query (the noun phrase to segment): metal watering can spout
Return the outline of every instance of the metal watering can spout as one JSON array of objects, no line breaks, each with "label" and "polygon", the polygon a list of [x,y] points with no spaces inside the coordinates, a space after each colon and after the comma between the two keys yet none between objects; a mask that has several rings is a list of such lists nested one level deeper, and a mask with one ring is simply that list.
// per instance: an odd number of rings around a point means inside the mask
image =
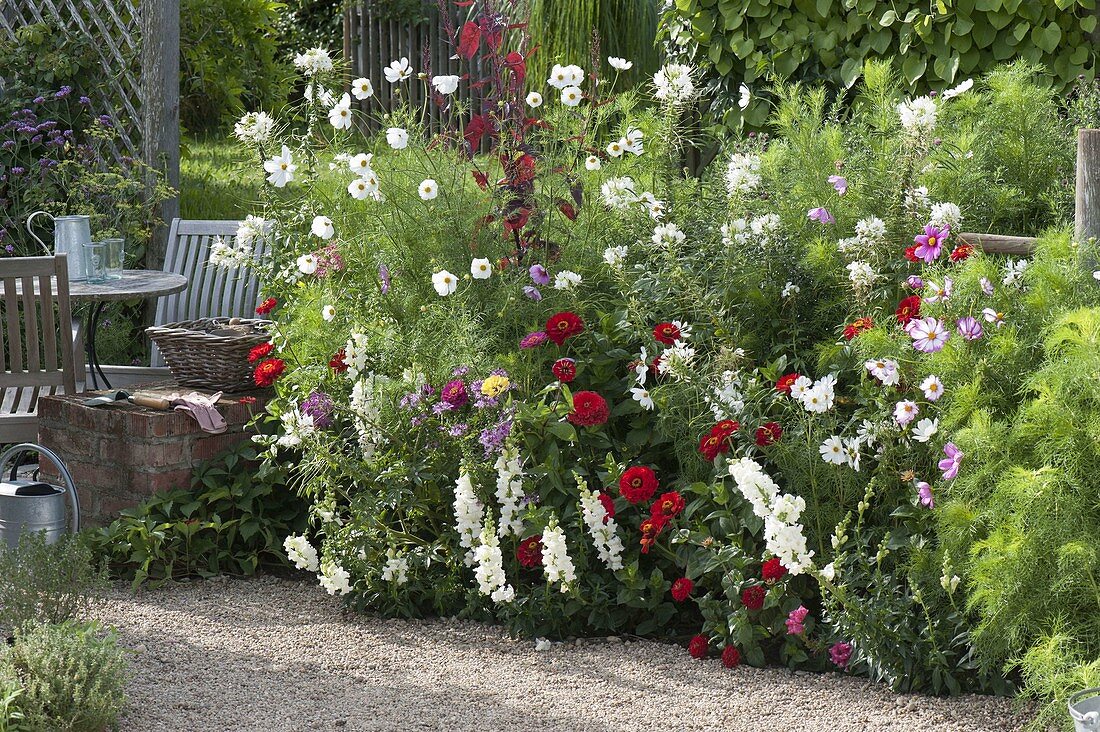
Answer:
[{"label": "metal watering can spout", "polygon": [[[0,482],[0,547],[6,544],[9,549],[18,546],[20,536],[24,533],[45,531],[47,543],[56,542],[68,527],[68,532],[77,533],[80,523],[80,510],[79,499],[72,476],[60,458],[52,451],[40,445],[24,443],[13,446],[0,455],[0,479],[14,457],[29,452],[37,452],[48,458],[57,468],[65,484],[60,486],[35,481],[15,480],[15,467],[10,480]],[[70,510],[67,521],[65,506],[65,493]]]}]

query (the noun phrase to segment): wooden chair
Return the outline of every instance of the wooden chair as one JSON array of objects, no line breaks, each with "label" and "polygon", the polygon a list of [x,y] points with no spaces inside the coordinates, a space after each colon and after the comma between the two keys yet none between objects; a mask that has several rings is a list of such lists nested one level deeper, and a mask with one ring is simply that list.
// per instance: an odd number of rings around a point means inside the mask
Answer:
[{"label": "wooden chair", "polygon": [[0,318],[0,387],[3,395],[0,404],[0,443],[36,442],[38,433],[37,400],[44,395],[77,392],[72,319],[66,255],[51,257],[12,258],[0,260],[0,287],[3,312]]}]

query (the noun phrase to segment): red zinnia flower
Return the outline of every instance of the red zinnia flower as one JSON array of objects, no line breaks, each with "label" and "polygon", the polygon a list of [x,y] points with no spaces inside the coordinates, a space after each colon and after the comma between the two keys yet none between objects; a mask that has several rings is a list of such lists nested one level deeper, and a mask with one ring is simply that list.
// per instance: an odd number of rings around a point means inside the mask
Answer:
[{"label": "red zinnia flower", "polygon": [[249,353],[248,358],[249,363],[254,363],[268,356],[275,349],[271,343],[262,343],[252,348]]},{"label": "red zinnia flower", "polygon": [[615,517],[615,507],[613,498],[607,492],[599,492],[598,497],[607,515],[605,516],[604,523]]},{"label": "red zinnia flower", "polygon": [[328,365],[334,372],[339,373],[345,372],[349,369],[349,365],[345,361],[346,354],[344,349],[340,349],[331,358]]},{"label": "red zinnia flower", "polygon": [[709,642],[705,635],[695,635],[688,644],[688,649],[691,656],[696,659],[701,659],[705,658],[708,652]]},{"label": "red zinnia flower", "polygon": [[660,485],[652,469],[645,466],[632,466],[625,471],[621,477],[619,483],[620,493],[626,500],[635,505],[650,500]]},{"label": "red zinnia flower", "polygon": [[858,318],[849,325],[845,327],[843,335],[846,340],[851,340],[861,333],[872,328],[874,324],[871,318],[867,317]]},{"label": "red zinnia flower", "polygon": [[791,388],[793,384],[801,375],[797,373],[789,373],[779,378],[776,384],[776,391],[787,394],[790,394]]},{"label": "red zinnia flower", "polygon": [[673,582],[671,588],[671,595],[676,602],[683,602],[689,597],[693,590],[694,586],[693,581],[685,577],[681,577]]},{"label": "red zinnia flower", "polygon": [[668,521],[681,513],[685,507],[685,500],[678,491],[670,491],[665,493],[661,494],[651,507],[651,517],[658,520]]},{"label": "red zinnia flower", "polygon": [[255,312],[260,315],[266,315],[273,311],[278,304],[275,298],[271,297],[263,301],[260,305],[256,307]]},{"label": "red zinnia flower", "polygon": [[672,345],[681,337],[681,331],[674,323],[668,322],[663,322],[656,325],[653,330],[654,338],[659,342],[666,345]]},{"label": "red zinnia flower", "polygon": [[916,255],[915,251],[918,245],[913,245],[905,248],[904,254],[904,258],[912,262],[921,262],[920,258]]},{"label": "red zinnia flower", "polygon": [[773,583],[781,579],[786,575],[788,571],[782,564],[778,558],[771,558],[763,563],[761,575],[764,580],[769,583]]},{"label": "red zinnia flower", "polygon": [[949,256],[952,262],[958,262],[967,259],[973,252],[973,247],[968,244],[963,244],[956,246]]},{"label": "red zinnia flower", "polygon": [[257,386],[262,387],[269,387],[282,375],[285,369],[285,364],[283,360],[276,358],[263,360],[255,369],[254,374],[254,381]]},{"label": "red zinnia flower", "polygon": [[643,554],[647,554],[667,524],[667,519],[659,516],[656,517],[652,516],[640,524],[640,528],[642,535],[640,540],[641,550]]},{"label": "red zinnia flower", "polygon": [[535,535],[524,540],[517,546],[516,553],[517,558],[521,565],[526,568],[531,568],[541,565],[542,561],[542,548],[541,535]]},{"label": "red zinnia flower", "polygon": [[562,383],[568,383],[573,381],[576,375],[576,369],[575,360],[570,358],[562,358],[555,361],[552,367],[552,371],[555,377]]},{"label": "red zinnia flower", "polygon": [[783,434],[783,430],[779,424],[775,422],[768,422],[756,430],[755,435],[755,444],[760,447],[767,447],[779,441]]},{"label": "red zinnia flower", "polygon": [[715,460],[718,454],[724,454],[728,452],[731,446],[729,440],[732,435],[739,427],[739,423],[732,420],[723,420],[712,427],[709,433],[700,439],[699,450],[705,459],[709,461]]},{"label": "red zinnia flower", "polygon": [[582,426],[594,426],[604,424],[609,416],[609,408],[605,399],[596,392],[588,391],[578,391],[573,396],[573,411],[567,415],[568,421],[575,425]]},{"label": "red zinnia flower", "polygon": [[712,428],[712,432],[728,437],[738,430],[740,426],[738,421],[726,419],[720,421]]},{"label": "red zinnia flower", "polygon": [[922,299],[919,295],[911,295],[901,300],[896,310],[896,316],[899,323],[904,325],[914,318],[919,318]]},{"label": "red zinnia flower", "polygon": [[753,611],[760,610],[763,606],[767,591],[762,585],[755,585],[745,589],[741,595],[741,603],[748,609]]},{"label": "red zinnia flower", "polygon": [[550,340],[559,346],[563,344],[565,340],[584,331],[584,323],[575,313],[564,311],[555,314],[548,319],[545,327],[545,331]]},{"label": "red zinnia flower", "polygon": [[721,658],[723,665],[727,668],[731,669],[737,667],[741,661],[741,656],[737,648],[731,645],[727,645],[723,650]]}]

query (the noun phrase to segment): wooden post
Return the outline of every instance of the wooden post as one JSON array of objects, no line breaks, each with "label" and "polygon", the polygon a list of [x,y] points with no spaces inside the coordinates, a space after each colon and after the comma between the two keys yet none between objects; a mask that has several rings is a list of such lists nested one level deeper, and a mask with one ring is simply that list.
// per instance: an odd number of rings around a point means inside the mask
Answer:
[{"label": "wooden post", "polygon": [[[146,163],[163,174],[168,185],[178,191],[180,183],[179,170],[179,112],[180,0],[142,0],[140,7],[141,44],[142,130],[142,154]],[[167,232],[173,218],[179,217],[179,197],[174,195],[160,206],[159,217],[163,222],[154,229],[146,254],[146,266],[150,269],[162,269],[164,262],[167,243]]]},{"label": "wooden post", "polygon": [[1075,237],[1076,241],[1083,243],[1092,238],[1100,239],[1100,129],[1081,129],[1078,138],[1076,183]]}]

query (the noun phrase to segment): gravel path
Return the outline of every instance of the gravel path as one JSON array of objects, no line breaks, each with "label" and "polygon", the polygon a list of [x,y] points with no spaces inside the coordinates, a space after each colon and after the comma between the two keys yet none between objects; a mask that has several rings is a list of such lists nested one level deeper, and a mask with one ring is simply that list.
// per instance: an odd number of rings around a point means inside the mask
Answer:
[{"label": "gravel path", "polygon": [[310,584],[267,577],[250,580],[216,580],[176,585],[133,596],[121,589],[113,593],[98,617],[117,628],[126,646],[136,649],[123,732],[170,730],[294,731],[307,730],[581,730],[588,732],[644,729],[743,732],[914,730],[944,732],[1002,732],[1020,729],[1025,718],[1009,700],[974,696],[952,699],[900,696],[858,678],[743,667],[728,672],[717,660],[693,661],[681,647],[649,642],[589,642],[579,646],[556,643],[550,651],[536,652],[531,641],[510,640],[500,628],[452,620],[404,621],[342,615],[337,601]]}]

